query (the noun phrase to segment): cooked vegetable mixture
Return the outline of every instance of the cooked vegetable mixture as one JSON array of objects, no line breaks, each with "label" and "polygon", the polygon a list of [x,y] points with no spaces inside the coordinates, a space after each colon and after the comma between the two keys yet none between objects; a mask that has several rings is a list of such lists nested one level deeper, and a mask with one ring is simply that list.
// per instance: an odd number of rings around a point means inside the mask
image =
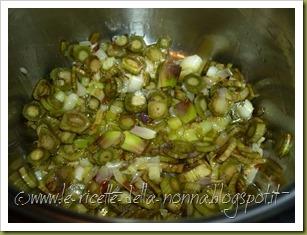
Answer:
[{"label": "cooked vegetable mixture", "polygon": [[[218,201],[214,203],[190,203],[185,199],[174,202],[167,195],[181,195],[196,194],[213,196],[214,187],[220,187],[222,194],[234,195],[241,192],[256,192],[262,188],[255,183],[255,176],[260,173],[264,182],[278,182],[283,171],[279,164],[266,156],[264,147],[271,141],[270,132],[265,121],[253,105],[253,100],[257,95],[240,71],[231,64],[226,64],[204,59],[197,55],[187,55],[170,49],[172,41],[169,37],[161,38],[151,45],[146,44],[143,37],[134,35],[116,35],[109,41],[101,40],[99,33],[93,33],[88,40],[76,43],[62,42],[60,47],[63,54],[73,60],[71,67],[54,68],[46,79],[39,80],[33,90],[33,100],[24,106],[23,114],[28,126],[36,131],[37,137],[32,151],[28,153],[25,164],[10,177],[18,187],[48,194],[57,194],[72,195],[73,200],[60,205],[81,212],[103,217],[135,218],[160,220],[187,217],[204,217],[218,213],[225,208],[230,209],[232,205]],[[293,137],[286,133],[281,136],[275,152],[281,157],[286,156],[290,149]],[[118,196],[113,203],[105,201],[80,199],[81,195],[101,195],[116,191]],[[156,200],[148,200],[153,196]]]}]

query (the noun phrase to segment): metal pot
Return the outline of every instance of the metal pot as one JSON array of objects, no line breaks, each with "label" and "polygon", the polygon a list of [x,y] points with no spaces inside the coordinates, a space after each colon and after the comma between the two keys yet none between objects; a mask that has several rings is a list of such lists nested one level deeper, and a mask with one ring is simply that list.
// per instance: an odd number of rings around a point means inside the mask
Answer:
[{"label": "metal pot", "polygon": [[[272,128],[276,130],[281,129],[294,133],[294,9],[9,9],[9,141],[9,162],[24,156],[32,142],[31,135],[25,129],[24,122],[21,117],[22,106],[30,99],[32,89],[37,80],[48,74],[53,67],[68,64],[60,54],[58,49],[59,41],[63,39],[72,40],[85,40],[90,33],[98,31],[106,38],[122,33],[145,35],[146,42],[152,42],[161,35],[168,35],[172,37],[174,42],[173,49],[182,50],[188,53],[196,53],[202,56],[226,63],[231,62],[241,69],[248,81],[252,82],[261,96],[260,102],[269,103],[267,119],[269,119]],[[282,189],[291,193],[280,196],[275,205],[260,205],[249,208],[248,213],[240,210],[235,219],[228,219],[224,216],[218,216],[205,221],[249,221],[258,221],[277,213],[294,204],[294,150],[289,157],[282,161],[287,179]],[[36,206],[26,206],[20,207],[14,206],[14,196],[17,190],[9,186],[9,206],[20,213],[46,221],[118,221],[117,219],[103,220],[85,215],[80,215],[56,207]],[[9,166],[9,172],[15,170]]]}]

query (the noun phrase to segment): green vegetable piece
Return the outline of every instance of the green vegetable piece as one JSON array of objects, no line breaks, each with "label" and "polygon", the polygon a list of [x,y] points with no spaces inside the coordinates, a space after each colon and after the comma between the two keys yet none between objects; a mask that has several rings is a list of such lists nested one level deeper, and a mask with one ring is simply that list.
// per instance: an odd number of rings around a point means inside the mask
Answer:
[{"label": "green vegetable piece", "polygon": [[87,147],[89,143],[89,140],[85,138],[77,138],[79,139],[75,139],[73,142],[73,144],[76,148],[80,149],[83,149]]},{"label": "green vegetable piece", "polygon": [[199,116],[203,119],[207,118],[205,113],[207,109],[207,103],[206,99],[204,95],[199,95],[195,98],[194,102],[195,108],[198,115]]},{"label": "green vegetable piece", "polygon": [[22,167],[19,169],[19,173],[21,177],[30,188],[34,188],[37,187],[37,180],[33,173],[29,169],[25,167]]},{"label": "green vegetable piece", "polygon": [[59,133],[59,138],[62,143],[67,144],[72,144],[74,139],[76,135],[76,133],[74,133],[66,131],[63,131]]},{"label": "green vegetable piece", "polygon": [[167,104],[171,103],[169,102],[169,98],[163,91],[159,90],[154,90],[156,91],[151,92],[148,97],[148,100],[151,101],[165,102]]},{"label": "green vegetable piece", "polygon": [[143,39],[143,37],[139,36],[131,36],[129,39],[128,49],[132,52],[134,53],[138,53],[142,52],[145,48],[146,47],[145,43]]},{"label": "green vegetable piece", "polygon": [[284,157],[288,154],[292,147],[293,139],[292,135],[289,133],[282,133],[282,134],[278,136],[277,142],[276,145],[275,150],[279,157]]},{"label": "green vegetable piece", "polygon": [[113,57],[120,58],[126,55],[126,51],[125,48],[118,46],[115,44],[110,44],[107,49],[107,51],[106,51],[109,57]]},{"label": "green vegetable piece", "polygon": [[174,130],[175,130],[179,129],[182,125],[182,124],[181,120],[177,117],[170,117],[167,122],[169,127]]},{"label": "green vegetable piece", "polygon": [[213,144],[201,142],[196,143],[194,145],[196,150],[200,152],[206,153],[215,151],[216,150],[216,146]]},{"label": "green vegetable piece", "polygon": [[62,115],[63,113],[62,106],[63,108],[63,103],[61,102],[53,96],[48,96],[50,97],[43,97],[40,101],[41,105],[51,114],[49,115],[55,116],[57,117]]},{"label": "green vegetable piece", "polygon": [[27,120],[32,121],[38,121],[43,114],[43,110],[40,104],[41,103],[35,102],[37,101],[33,101],[30,103],[25,105],[23,109],[23,115]]},{"label": "green vegetable piece", "polygon": [[178,116],[183,123],[186,124],[196,119],[197,115],[197,114],[196,110],[194,106],[190,101],[186,100],[187,101],[182,101],[175,105],[174,109],[176,116]]},{"label": "green vegetable piece", "polygon": [[123,69],[132,74],[137,75],[140,73],[144,66],[139,57],[134,57],[130,56],[122,59],[122,65]]},{"label": "green vegetable piece", "polygon": [[[231,107],[231,102],[227,97],[227,92],[228,92],[226,88],[222,88],[221,90],[217,91],[213,97],[212,98],[210,103],[209,104],[210,111],[216,116],[224,117],[229,111]],[[224,93],[226,94],[223,94]]]},{"label": "green vegetable piece", "polygon": [[99,152],[95,154],[95,157],[97,164],[102,165],[107,164],[105,163],[111,162],[114,156],[114,155],[113,151],[109,149],[104,149],[106,150],[99,151]]},{"label": "green vegetable piece", "polygon": [[147,106],[147,102],[145,96],[140,92],[137,92],[133,93],[128,93],[125,98],[124,105],[125,105],[125,109],[130,112],[135,113],[141,112],[145,110]]},{"label": "green vegetable piece", "polygon": [[117,35],[119,36],[115,36],[113,39],[114,43],[118,46],[122,47],[126,45],[128,42],[128,37],[125,35]]},{"label": "green vegetable piece", "polygon": [[90,121],[89,120],[84,114],[72,111],[70,112],[65,112],[63,116],[60,125],[60,127],[62,130],[74,132],[80,134],[86,130],[90,125]]},{"label": "green vegetable piece", "polygon": [[185,75],[184,82],[183,80],[185,88],[190,92],[196,94],[200,92],[203,89],[204,85],[202,78],[199,75],[195,74],[190,74],[186,76]]},{"label": "green vegetable piece", "polygon": [[166,177],[164,178],[163,178],[160,184],[161,192],[162,190],[163,195],[167,196],[167,195],[175,193],[174,192],[174,191],[171,186],[170,182],[170,178]]},{"label": "green vegetable piece", "polygon": [[158,62],[162,60],[163,58],[163,54],[159,48],[158,48],[154,45],[152,46],[151,46],[147,48],[145,53],[147,58],[153,62]]},{"label": "green vegetable piece", "polygon": [[172,43],[172,39],[169,37],[163,37],[159,39],[157,44],[161,47],[161,48],[166,49],[170,48]]},{"label": "green vegetable piece", "polygon": [[199,183],[191,182],[186,182],[184,185],[184,191],[188,193],[199,193],[201,190],[201,185]]},{"label": "green vegetable piece", "polygon": [[163,118],[167,115],[168,111],[168,108],[166,103],[162,101],[150,101],[148,104],[148,115],[153,119],[159,119]]},{"label": "green vegetable piece", "polygon": [[201,164],[196,167],[190,170],[179,175],[179,180],[182,182],[195,182],[211,174],[211,170],[208,166],[207,164]]},{"label": "green vegetable piece", "polygon": [[46,79],[40,79],[35,86],[34,90],[32,95],[34,99],[39,100],[43,97],[49,96],[51,92],[51,87],[49,83]]},{"label": "green vegetable piece", "polygon": [[99,144],[102,148],[106,149],[112,146],[114,146],[118,145],[122,142],[123,138],[123,134],[119,131],[107,131],[101,136],[99,140]]},{"label": "green vegetable piece", "polygon": [[117,92],[117,84],[115,80],[107,80],[105,83],[104,90],[105,96],[110,99],[114,98],[116,97],[118,93]]},{"label": "green vegetable piece", "polygon": [[175,64],[171,61],[167,60],[160,65],[158,69],[158,86],[159,88],[170,87],[175,87],[179,78],[181,70],[181,68],[179,65]]},{"label": "green vegetable piece", "polygon": [[97,57],[92,57],[88,64],[89,64],[89,67],[92,73],[96,73],[99,72],[100,69],[102,65],[100,61]]},{"label": "green vegetable piece", "polygon": [[[204,203],[206,202],[201,203],[200,201],[195,201],[194,204],[195,209],[202,215],[200,216],[206,216],[210,217],[209,216],[214,214],[218,212],[213,210],[211,209],[213,208],[209,208],[209,206],[211,207],[215,207],[215,204],[210,205],[209,203]],[[206,194],[201,194],[198,196],[202,197],[206,196]]]},{"label": "green vegetable piece", "polygon": [[125,138],[123,143],[121,146],[121,148],[125,150],[139,155],[142,154],[146,147],[146,143],[144,140],[137,136],[133,134],[128,131],[124,131]]},{"label": "green vegetable piece", "polygon": [[124,130],[129,130],[134,126],[135,126],[136,123],[134,118],[128,115],[121,115],[119,122],[120,128]]},{"label": "green vegetable piece", "polygon": [[162,162],[161,161],[160,166],[162,170],[162,171],[172,173],[182,173],[184,168],[184,164],[173,164]]},{"label": "green vegetable piece", "polygon": [[171,147],[172,151],[176,152],[177,153],[190,153],[194,150],[194,146],[188,142],[180,140],[175,140],[171,142],[169,143],[171,143]]},{"label": "green vegetable piece", "polygon": [[90,48],[88,46],[74,45],[73,47],[72,54],[74,59],[79,61],[82,62],[83,62],[89,57],[90,53]]},{"label": "green vegetable piece", "polygon": [[88,102],[88,107],[93,110],[97,110],[98,109],[100,105],[100,101],[95,97],[90,97],[89,101]]},{"label": "green vegetable piece", "polygon": [[28,153],[27,160],[28,162],[33,165],[37,165],[41,164],[44,160],[48,159],[49,155],[49,154],[45,149],[41,148],[38,148],[34,149],[29,155]]},{"label": "green vegetable piece", "polygon": [[255,143],[260,140],[261,136],[262,138],[266,132],[266,126],[264,122],[260,119],[258,118],[256,118],[252,120],[248,128],[246,135],[250,142]]},{"label": "green vegetable piece", "polygon": [[37,131],[39,146],[47,150],[47,151],[54,152],[57,150],[60,144],[60,142],[56,136],[50,131],[47,125],[43,124],[39,126],[38,125]]}]

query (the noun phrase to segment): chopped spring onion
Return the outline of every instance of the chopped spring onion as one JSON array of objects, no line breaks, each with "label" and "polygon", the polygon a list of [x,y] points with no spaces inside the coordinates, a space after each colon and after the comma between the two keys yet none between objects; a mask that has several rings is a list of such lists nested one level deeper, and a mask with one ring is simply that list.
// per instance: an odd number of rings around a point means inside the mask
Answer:
[{"label": "chopped spring onion", "polygon": [[116,45],[122,47],[126,45],[128,43],[128,39],[126,35],[119,35],[114,37],[113,36],[113,40]]},{"label": "chopped spring onion", "polygon": [[196,94],[202,90],[203,88],[203,82],[201,77],[195,74],[190,74],[186,76],[185,75],[184,82],[185,88],[190,92]]},{"label": "chopped spring onion", "polygon": [[146,146],[146,142],[137,136],[133,134],[128,131],[126,131],[124,132],[125,138],[123,144],[122,143],[121,148],[127,151],[137,154],[142,154]]},{"label": "chopped spring onion", "polygon": [[266,126],[264,122],[260,119],[254,119],[250,124],[246,134],[250,141],[250,142],[255,143],[262,137],[263,137],[266,131]]},{"label": "chopped spring onion", "polygon": [[173,62],[168,60],[167,60],[160,65],[158,75],[158,86],[159,88],[170,87],[175,87],[181,71],[181,67]]},{"label": "chopped spring onion", "polygon": [[180,64],[180,65],[182,69],[181,76],[184,76],[188,74],[195,73],[199,73],[203,65],[203,61],[202,58],[197,55],[192,55],[194,56],[188,56],[184,58]]},{"label": "chopped spring onion", "polygon": [[148,128],[138,126],[134,126],[130,131],[131,133],[136,135],[144,139],[152,139],[156,137],[156,131],[153,130]]},{"label": "chopped spring onion", "polygon": [[163,37],[158,40],[158,44],[161,48],[166,49],[170,47],[172,43],[172,39],[169,37]]},{"label": "chopped spring onion", "polygon": [[78,101],[78,95],[74,93],[73,93],[69,95],[65,98],[63,108],[64,111],[69,111],[75,108],[76,105]]},{"label": "chopped spring onion", "polygon": [[24,106],[23,112],[23,116],[28,120],[31,121],[35,121],[39,120],[39,119],[42,115],[43,114],[43,110],[41,106],[38,102],[37,102],[34,101]]},{"label": "chopped spring onion", "polygon": [[289,133],[282,133],[282,134],[278,136],[277,143],[275,149],[279,157],[283,157],[287,155],[291,149],[293,140],[292,139],[292,135]]},{"label": "chopped spring onion", "polygon": [[179,179],[183,181],[184,182],[195,182],[202,178],[207,176],[211,174],[211,170],[206,164],[202,164],[194,168],[193,169],[186,172],[180,174]]},{"label": "chopped spring onion", "polygon": [[[63,193],[77,199],[86,192],[90,196],[103,194],[109,190],[122,193],[115,202],[104,205],[77,200],[65,206],[82,213],[88,213],[96,216],[161,220],[171,220],[184,217],[198,217],[214,215],[224,209],[233,209],[229,203],[177,203],[165,198],[167,193],[175,196],[180,193],[206,195],[210,198],[214,197],[214,184],[223,184],[219,198],[227,194],[232,197],[239,193],[259,187],[262,191],[266,182],[273,185],[282,184],[283,169],[279,164],[266,156],[269,152],[266,148],[272,148],[279,157],[283,157],[290,153],[293,140],[292,134],[282,132],[279,137],[269,130],[264,120],[280,121],[285,115],[278,115],[265,105],[264,116],[254,115],[252,101],[256,96],[252,87],[238,69],[231,64],[223,64],[179,51],[170,50],[172,40],[167,36],[148,46],[141,36],[123,34],[101,41],[100,33],[93,33],[89,38],[79,43],[65,41],[61,42],[61,53],[72,60],[72,66],[53,68],[47,79],[40,79],[34,88],[32,100],[24,106],[23,113],[28,127],[34,129],[37,135],[31,151],[11,168],[14,172],[9,178],[16,187],[27,190],[38,190],[50,194]],[[157,201],[146,203],[150,196],[154,196]],[[141,200],[135,200],[141,194]]]},{"label": "chopped spring onion", "polygon": [[188,123],[194,120],[197,116],[197,114],[194,106],[191,102],[187,101],[183,101],[175,105],[175,113],[180,119],[184,124]]},{"label": "chopped spring onion", "polygon": [[65,112],[63,116],[60,125],[60,127],[62,130],[74,132],[79,134],[86,130],[89,126],[90,125],[89,120],[86,116],[81,113],[73,112]]},{"label": "chopped spring onion", "polygon": [[134,92],[139,90],[143,87],[144,81],[143,77],[141,76],[135,76],[131,75],[133,76],[129,76],[128,86],[127,91],[130,92]]},{"label": "chopped spring onion", "polygon": [[147,105],[147,103],[146,98],[142,92],[136,91],[138,92],[132,93],[130,93],[126,95],[125,100],[125,109],[130,112],[134,112],[134,113],[143,111],[146,109]]},{"label": "chopped spring onion", "polygon": [[249,120],[252,116],[252,115],[254,108],[252,104],[249,100],[245,100],[241,102],[237,103],[234,104],[233,115],[234,116],[237,118],[241,118],[243,120]]},{"label": "chopped spring onion", "polygon": [[145,43],[142,37],[140,36],[132,36],[131,38],[130,36],[128,48],[131,52],[137,53],[142,52],[145,48]]},{"label": "chopped spring onion", "polygon": [[99,144],[102,148],[106,149],[112,146],[115,146],[121,143],[123,136],[121,132],[119,131],[108,131],[104,133],[100,139]]}]

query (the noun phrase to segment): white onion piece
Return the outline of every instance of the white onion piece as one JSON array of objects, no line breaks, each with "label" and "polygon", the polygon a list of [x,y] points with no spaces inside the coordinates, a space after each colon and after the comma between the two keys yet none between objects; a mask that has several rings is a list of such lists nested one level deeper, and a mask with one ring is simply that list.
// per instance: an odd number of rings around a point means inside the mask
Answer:
[{"label": "white onion piece", "polygon": [[109,106],[105,104],[101,104],[100,106],[100,110],[103,111],[103,112],[108,110],[109,108]]},{"label": "white onion piece", "polygon": [[253,152],[257,152],[258,153],[262,156],[263,156],[263,149],[259,146],[261,145],[257,143],[253,143],[251,147]]},{"label": "white onion piece", "polygon": [[123,164],[123,162],[119,162],[121,161],[117,162],[109,162],[106,164],[106,168],[107,167],[111,169],[118,168],[122,166]]},{"label": "white onion piece", "polygon": [[207,71],[206,76],[211,77],[216,77],[218,72],[219,71],[217,67],[213,66],[210,66]]},{"label": "white onion piece", "polygon": [[132,133],[142,138],[147,139],[152,139],[156,137],[156,131],[152,130],[148,128],[138,126],[134,126],[130,131]]},{"label": "white onion piece", "polygon": [[224,79],[233,75],[231,71],[229,71],[231,70],[227,68],[219,71],[218,70],[217,77]]},{"label": "white onion piece", "polygon": [[36,177],[38,180],[42,180],[44,177],[45,176],[48,174],[46,171],[40,170],[36,170],[34,173]]},{"label": "white onion piece", "polygon": [[197,55],[192,55],[194,56],[189,56],[184,58],[180,64],[181,67],[183,71],[190,71],[191,73],[198,72],[200,69],[203,63],[203,62],[202,58]]},{"label": "white onion piece", "polygon": [[118,168],[115,168],[112,170],[115,180],[121,184],[124,184],[126,180],[122,172],[119,171]]},{"label": "white onion piece", "polygon": [[151,60],[145,59],[146,67],[145,72],[147,72],[150,76],[151,78],[155,78],[156,74],[156,69],[153,63],[154,62],[149,61]]},{"label": "white onion piece", "polygon": [[102,166],[98,171],[96,177],[95,176],[95,181],[100,184],[102,182],[106,180],[109,180],[112,176],[113,174],[112,169],[106,166]]},{"label": "white onion piece", "polygon": [[74,93],[71,93],[71,94],[67,96],[64,102],[63,109],[64,111],[68,111],[73,109],[76,105],[78,101],[78,95]]},{"label": "white onion piece", "polygon": [[143,86],[144,81],[142,76],[126,75],[129,77],[127,91],[130,92],[134,92],[140,90]]},{"label": "white onion piece", "polygon": [[207,71],[206,76],[211,77],[215,77],[224,79],[233,75],[229,68],[223,69],[221,70],[219,69],[215,66],[210,66]]},{"label": "white onion piece", "polygon": [[59,91],[55,93],[55,97],[58,101],[63,102],[64,102],[66,96],[64,92],[63,91]]},{"label": "white onion piece", "polygon": [[98,57],[99,60],[105,60],[107,58],[107,54],[105,52],[102,48],[99,49],[93,54]]},{"label": "white onion piece", "polygon": [[76,167],[75,172],[75,179],[79,180],[80,182],[83,178],[83,176],[85,169],[81,166],[80,165]]},{"label": "white onion piece", "polygon": [[204,82],[205,82],[207,88],[209,88],[214,85],[221,80],[220,79],[219,77],[212,77],[206,76],[204,77],[203,78]]},{"label": "white onion piece", "polygon": [[243,101],[236,104],[234,111],[236,115],[237,115],[244,120],[249,120],[251,118],[254,108],[251,102],[247,99]]},{"label": "white onion piece", "polygon": [[114,65],[116,60],[114,57],[111,57],[107,58],[102,62],[102,66],[103,70],[107,70],[111,69]]},{"label": "white onion piece", "polygon": [[85,96],[87,94],[87,90],[86,89],[81,83],[77,82],[77,95],[80,97]]}]

